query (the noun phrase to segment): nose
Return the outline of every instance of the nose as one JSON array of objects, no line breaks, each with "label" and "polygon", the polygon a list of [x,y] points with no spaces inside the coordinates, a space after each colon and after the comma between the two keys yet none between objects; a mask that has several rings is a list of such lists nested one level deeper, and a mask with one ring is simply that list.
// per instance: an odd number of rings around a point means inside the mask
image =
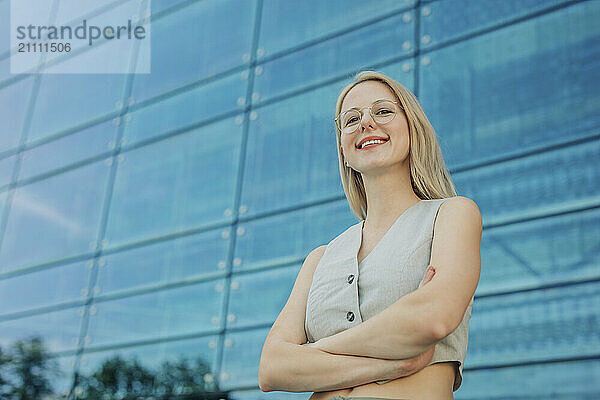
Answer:
[{"label": "nose", "polygon": [[376,127],[375,123],[370,112],[367,108],[363,113],[360,124],[362,128],[366,129],[366,127],[370,127],[371,129],[375,129]]}]

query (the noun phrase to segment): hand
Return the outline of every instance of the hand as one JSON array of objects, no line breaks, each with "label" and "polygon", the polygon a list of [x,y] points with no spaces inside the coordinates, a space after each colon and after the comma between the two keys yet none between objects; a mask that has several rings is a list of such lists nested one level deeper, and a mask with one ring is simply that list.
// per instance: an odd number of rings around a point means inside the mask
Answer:
[{"label": "hand", "polygon": [[405,361],[405,364],[403,368],[404,376],[410,375],[415,373],[426,367],[429,363],[433,357],[435,350],[435,345],[428,350],[412,358],[407,359],[401,361]]},{"label": "hand", "polygon": [[427,267],[425,274],[420,283],[418,287],[419,288],[427,283],[432,279],[435,274],[435,268],[431,265]]},{"label": "hand", "polygon": [[435,345],[428,350],[414,357],[400,360],[385,360],[391,362],[390,376],[384,375],[382,380],[393,380],[411,375],[421,370],[427,366],[433,357],[435,350]]}]

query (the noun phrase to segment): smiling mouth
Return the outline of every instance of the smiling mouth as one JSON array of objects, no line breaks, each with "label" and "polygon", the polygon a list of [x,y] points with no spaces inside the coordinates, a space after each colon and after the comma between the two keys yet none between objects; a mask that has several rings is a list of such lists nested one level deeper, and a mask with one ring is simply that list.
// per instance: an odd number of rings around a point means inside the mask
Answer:
[{"label": "smiling mouth", "polygon": [[357,147],[358,150],[363,150],[373,148],[386,143],[390,140],[374,140],[376,141],[372,141],[364,142],[368,144],[361,146],[363,147]]}]

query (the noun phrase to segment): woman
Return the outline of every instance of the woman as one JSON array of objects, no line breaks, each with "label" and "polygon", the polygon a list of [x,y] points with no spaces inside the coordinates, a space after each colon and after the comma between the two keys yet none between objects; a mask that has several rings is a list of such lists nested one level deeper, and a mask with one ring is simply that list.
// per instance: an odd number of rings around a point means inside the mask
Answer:
[{"label": "woman", "polygon": [[286,305],[276,320],[263,346],[259,368],[259,385],[263,391],[315,392],[309,400],[356,398],[405,399],[450,399],[461,384],[471,310],[480,272],[481,215],[476,204],[466,197],[457,196],[437,142],[435,132],[414,95],[398,82],[378,72],[362,71],[339,95],[336,107],[336,133],[341,176],[345,193],[353,211],[361,220],[326,245],[314,249],[305,259]]}]

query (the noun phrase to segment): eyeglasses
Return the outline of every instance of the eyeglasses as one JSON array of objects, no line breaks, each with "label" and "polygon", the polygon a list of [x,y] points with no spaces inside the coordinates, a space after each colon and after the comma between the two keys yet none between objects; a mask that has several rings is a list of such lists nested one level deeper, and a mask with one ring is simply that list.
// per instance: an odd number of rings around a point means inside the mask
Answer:
[{"label": "eyeglasses", "polygon": [[356,131],[362,120],[362,115],[361,110],[368,108],[371,116],[377,123],[384,124],[389,122],[394,119],[398,111],[397,107],[403,109],[399,102],[385,99],[375,101],[370,107],[364,107],[360,109],[353,108],[342,113],[335,118],[336,125],[339,131],[346,134],[350,134]]}]

